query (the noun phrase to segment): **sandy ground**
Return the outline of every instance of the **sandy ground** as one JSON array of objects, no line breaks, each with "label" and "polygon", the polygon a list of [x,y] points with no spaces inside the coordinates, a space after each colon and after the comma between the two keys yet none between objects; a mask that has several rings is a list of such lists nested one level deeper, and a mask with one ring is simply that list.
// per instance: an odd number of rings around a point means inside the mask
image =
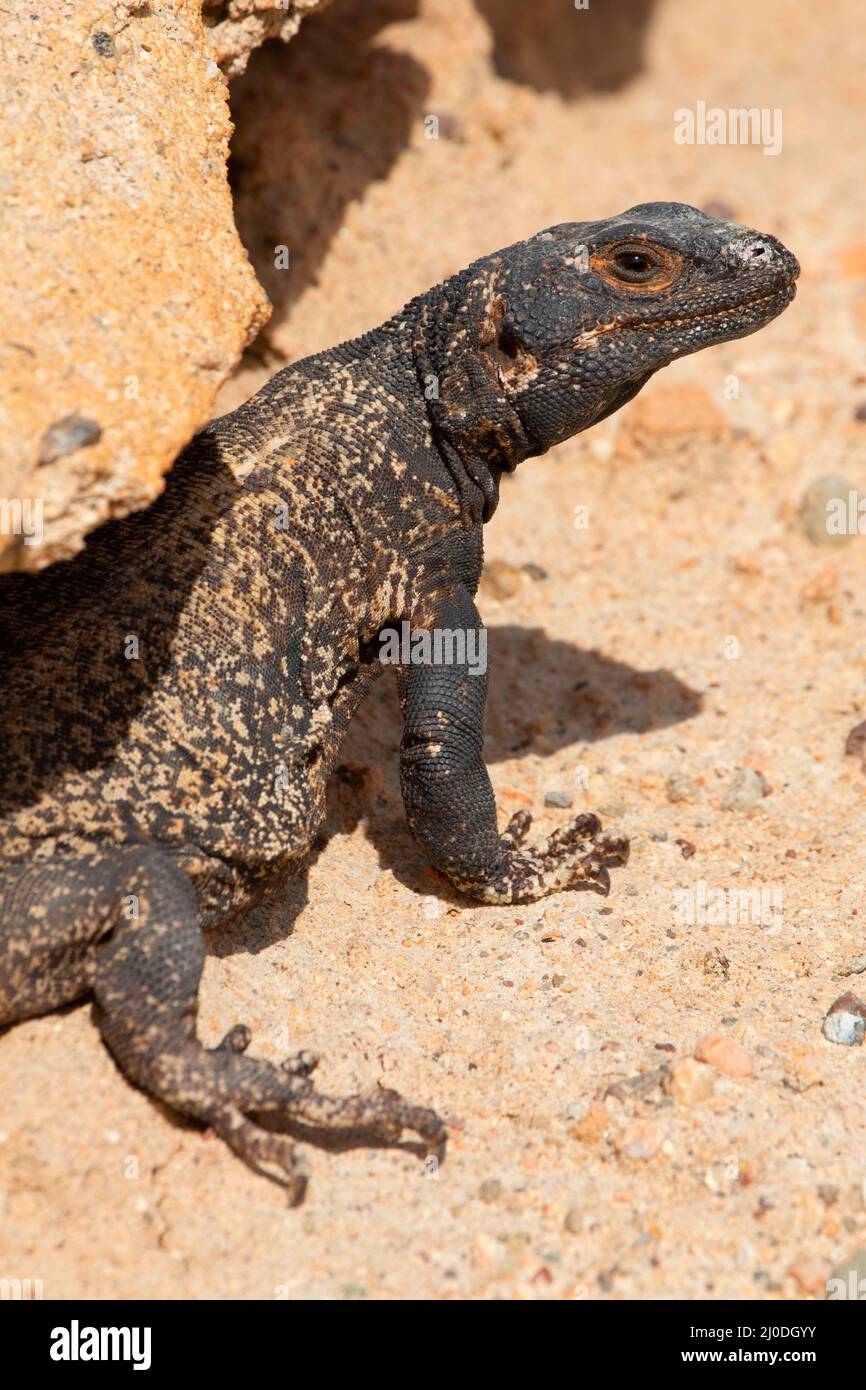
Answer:
[{"label": "sandy ground", "polygon": [[[645,199],[678,198],[776,232],[802,259],[801,293],[792,309],[762,334],[676,364],[615,418],[518,471],[487,533],[489,571],[481,595],[493,672],[487,753],[503,819],[525,805],[543,833],[574,813],[544,805],[546,793],[563,790],[632,837],[632,857],[607,898],[565,893],[528,908],[490,909],[462,902],[429,873],[403,822],[395,770],[399,728],[391,682],[383,682],[355,725],[344,759],[356,772],[333,786],[327,841],[304,882],[226,936],[213,938],[202,990],[201,1033],[211,1043],[238,1020],[254,1029],[253,1050],[274,1059],[303,1046],[322,1053],[320,1086],[338,1092],[383,1082],[448,1116],[452,1138],[438,1170],[407,1149],[306,1150],[313,1180],[299,1211],[217,1142],[174,1118],[125,1083],[100,1042],[88,1005],[11,1029],[0,1040],[0,1276],[41,1278],[46,1297],[823,1298],[827,1275],[866,1246],[866,1050],[825,1042],[821,1020],[837,995],[866,981],[840,973],[866,946],[866,771],[842,750],[849,730],[866,717],[866,537],[819,547],[806,538],[797,507],[812,479],[838,473],[866,496],[866,424],[854,416],[866,399],[866,248],[862,175],[863,32],[858,4],[646,3],[577,12],[568,4],[457,0],[363,5],[338,1],[288,48],[267,45],[233,89],[237,220],[276,313],[222,402],[230,409],[277,366],[378,323],[410,296],[479,254],[555,222],[607,215]],[[783,150],[675,144],[673,110],[697,103],[782,109]],[[763,887],[782,916],[684,920],[684,904]],[[723,807],[738,768],[764,775],[767,793],[743,809]],[[276,244],[292,249],[290,272],[272,269]],[[715,1062],[686,1062],[709,1035]],[[670,800],[672,775],[688,799]]]}]

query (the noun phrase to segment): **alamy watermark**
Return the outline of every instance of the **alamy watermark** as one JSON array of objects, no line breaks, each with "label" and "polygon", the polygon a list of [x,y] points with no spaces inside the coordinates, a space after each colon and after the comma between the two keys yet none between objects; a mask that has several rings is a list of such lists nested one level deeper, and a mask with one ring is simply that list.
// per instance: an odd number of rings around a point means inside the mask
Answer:
[{"label": "alamy watermark", "polygon": [[43,498],[0,498],[0,536],[22,536],[26,545],[40,545],[44,537]]},{"label": "alamy watermark", "polygon": [[861,497],[855,489],[849,489],[846,499],[841,496],[828,498],[825,505],[827,517],[826,526],[827,534],[833,536],[852,535],[866,535],[866,495]]},{"label": "alamy watermark", "polygon": [[405,619],[399,628],[381,629],[379,659],[384,664],[417,665],[450,665],[465,666],[470,675],[483,675],[487,668],[487,634],[485,628],[440,628],[426,629],[414,626]]},{"label": "alamy watermark", "polygon": [[151,1347],[152,1331],[151,1327],[110,1326],[81,1326],[77,1319],[73,1319],[68,1327],[60,1325],[51,1331],[50,1358],[55,1361],[131,1361],[134,1371],[150,1369],[151,1364]]},{"label": "alamy watermark", "polygon": [[782,889],[780,885],[763,885],[751,888],[726,888],[708,886],[701,878],[694,886],[674,890],[674,919],[678,926],[738,926],[749,925],[758,926],[769,936],[781,931],[783,910]]},{"label": "alamy watermark", "polygon": [[848,1278],[835,1277],[828,1280],[826,1286],[827,1301],[866,1301],[866,1279],[859,1276],[858,1270],[854,1267],[850,1267],[846,1272]]},{"label": "alamy watermark", "polygon": [[11,1278],[5,1277],[0,1279],[0,1301],[31,1301],[44,1299],[44,1285],[42,1279],[29,1277],[21,1278]]},{"label": "alamy watermark", "polygon": [[760,145],[765,156],[778,156],[782,147],[782,108],[732,108],[708,107],[704,101],[698,101],[694,109],[680,108],[674,112],[674,141],[682,145]]}]

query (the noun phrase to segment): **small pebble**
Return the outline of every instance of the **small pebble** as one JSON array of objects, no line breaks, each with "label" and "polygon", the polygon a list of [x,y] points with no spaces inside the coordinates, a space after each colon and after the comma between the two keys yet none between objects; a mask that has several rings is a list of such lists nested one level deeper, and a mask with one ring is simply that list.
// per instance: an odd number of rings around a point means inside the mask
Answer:
[{"label": "small pebble", "polygon": [[101,438],[102,430],[98,422],[94,420],[75,415],[70,415],[57,421],[46,429],[41,438],[38,459],[40,465],[49,464],[78,449],[94,444]]},{"label": "small pebble", "polygon": [[829,562],[810,576],[800,589],[800,597],[803,602],[820,603],[829,601],[837,592],[839,579],[837,567]]},{"label": "small pebble", "polygon": [[838,974],[845,976],[863,973],[866,969],[866,953],[860,953],[842,966]]},{"label": "small pebble", "polygon": [[804,1093],[814,1087],[823,1083],[819,1056],[803,1048],[796,1048],[790,1053],[782,1083],[789,1089],[797,1093]]},{"label": "small pebble", "polygon": [[580,1208],[576,1207],[570,1207],[566,1214],[563,1223],[564,1230],[571,1234],[580,1234],[583,1229],[583,1214]]},{"label": "small pebble", "polygon": [[481,1233],[476,1236],[472,1246],[470,1256],[473,1266],[480,1267],[493,1263],[498,1265],[507,1263],[507,1256],[501,1243],[493,1236],[487,1233]]},{"label": "small pebble", "polygon": [[866,720],[851,729],[847,737],[845,745],[845,756],[859,756],[863,770],[866,771]]},{"label": "small pebble", "polygon": [[[444,139],[459,144],[465,143],[465,136],[463,124],[457,114],[443,111],[438,115],[439,125],[439,132]],[[286,8],[284,3],[276,8]]]},{"label": "small pebble", "polygon": [[100,31],[91,35],[91,41],[94,48],[102,57],[113,57],[116,51],[115,43],[113,37],[108,33],[104,31]]},{"label": "small pebble", "polygon": [[673,803],[693,801],[699,796],[699,788],[693,779],[682,773],[673,773],[666,778],[665,789],[668,800]]},{"label": "small pebble", "polygon": [[836,999],[825,1017],[823,1028],[824,1035],[829,1041],[849,1046],[862,1045],[866,1034],[866,1005],[850,991]]},{"label": "small pebble", "polygon": [[824,1183],[818,1186],[817,1190],[820,1200],[828,1207],[833,1205],[838,1201],[839,1195],[839,1189],[837,1185]]},{"label": "small pebble", "polygon": [[715,947],[710,951],[706,952],[703,958],[703,973],[708,976],[714,976],[726,980],[730,977],[730,960],[719,947]]},{"label": "small pebble", "polygon": [[544,800],[544,805],[548,807],[569,808],[573,805],[573,797],[570,792],[562,790],[552,790],[545,793]]},{"label": "small pebble", "polygon": [[706,1063],[725,1075],[740,1079],[746,1078],[752,1074],[753,1064],[751,1057],[742,1047],[731,1038],[719,1034],[706,1036],[698,1041],[695,1050],[695,1057],[698,1061]]},{"label": "small pebble", "polygon": [[638,1121],[628,1126],[615,1137],[614,1146],[619,1154],[631,1159],[647,1160],[653,1157],[661,1145],[663,1136],[658,1126],[652,1121]]},{"label": "small pebble", "polygon": [[798,1260],[789,1268],[788,1272],[794,1279],[803,1293],[816,1298],[822,1297],[825,1293],[828,1279],[831,1273],[831,1267],[829,1262],[807,1257]]},{"label": "small pebble", "polygon": [[726,791],[721,804],[723,810],[745,811],[750,809],[761,802],[764,796],[769,795],[769,785],[761,773],[749,768],[739,768],[735,774]]},{"label": "small pebble", "polygon": [[480,1185],[478,1192],[480,1199],[485,1202],[492,1202],[498,1200],[502,1194],[502,1182],[498,1179],[494,1178],[483,1181]]},{"label": "small pebble", "polygon": [[597,810],[599,815],[603,817],[616,819],[624,815],[626,808],[624,802],[615,800],[598,806]]},{"label": "small pebble", "polygon": [[715,1091],[715,1081],[711,1068],[692,1058],[684,1058],[674,1066],[670,1086],[670,1093],[676,1104],[688,1106],[700,1103],[710,1098]]}]

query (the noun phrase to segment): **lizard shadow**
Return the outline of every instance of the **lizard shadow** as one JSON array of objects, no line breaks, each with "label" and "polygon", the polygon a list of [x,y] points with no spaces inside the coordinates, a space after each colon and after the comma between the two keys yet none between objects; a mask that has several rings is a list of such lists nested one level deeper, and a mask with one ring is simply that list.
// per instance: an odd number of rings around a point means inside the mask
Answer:
[{"label": "lizard shadow", "polygon": [[[341,5],[307,18],[290,46],[271,41],[251,55],[247,71],[232,83],[232,117],[235,127],[228,170],[238,230],[258,277],[273,305],[273,315],[249,355],[268,359],[270,335],[316,277],[331,242],[344,224],[346,209],[372,183],[384,179],[410,140],[412,127],[421,114],[430,83],[426,69],[409,55],[377,41],[378,32],[386,25],[415,16],[419,0],[345,0]],[[274,264],[278,247],[287,248],[289,265],[280,269]]]},{"label": "lizard shadow", "polygon": [[[558,778],[571,791],[577,765],[587,766],[591,759],[578,757],[582,748],[620,733],[642,734],[693,718],[700,712],[704,698],[665,669],[639,670],[594,651],[584,651],[566,642],[549,638],[543,630],[507,624],[488,628],[488,658],[493,676],[488,694],[484,756],[488,766],[531,752],[549,755],[576,744],[572,775]],[[398,881],[420,894],[434,894],[465,905],[467,900],[430,868],[405,823],[399,788],[398,754],[401,731],[400,715],[393,683],[377,690],[352,725],[343,752],[343,781],[360,788],[352,799],[336,786],[332,788],[326,834],[349,833],[361,818],[378,854],[381,868],[390,870]],[[372,752],[383,760],[370,777],[364,773]]]},{"label": "lizard shadow", "polygon": [[542,92],[553,90],[570,100],[592,92],[611,92],[619,90],[642,71],[645,39],[655,0],[595,0],[581,8],[562,0],[536,0],[529,6],[522,0],[476,0],[476,6],[487,22],[493,39],[493,64],[498,75]]}]

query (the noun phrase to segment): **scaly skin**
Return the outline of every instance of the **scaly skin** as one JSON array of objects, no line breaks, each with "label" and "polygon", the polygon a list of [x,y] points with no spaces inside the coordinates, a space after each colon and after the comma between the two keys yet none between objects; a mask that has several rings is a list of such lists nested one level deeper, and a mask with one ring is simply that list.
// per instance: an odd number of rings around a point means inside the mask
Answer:
[{"label": "scaly skin", "polygon": [[[791,302],[799,266],[777,241],[680,205],[650,203],[603,222],[562,225],[481,260],[414,301],[378,330],[279,372],[249,403],[203,430],[180,456],[156,505],[92,535],[83,554],[35,576],[0,576],[0,641],[5,657],[0,842],[0,1023],[41,1013],[93,992],[104,1039],[129,1078],[179,1111],[213,1126],[244,1159],[302,1196],[304,1169],[288,1137],[252,1118],[397,1137],[406,1128],[434,1146],[445,1136],[440,1118],[386,1090],[338,1101],[319,1096],[308,1079],[316,1059],[305,1053],[280,1066],[243,1056],[250,1034],[235,1027],[219,1049],[204,1049],[196,1037],[197,993],[204,951],[202,927],[225,922],[300,868],[324,817],[325,788],[349,721],[379,673],[382,629],[481,631],[474,599],[482,567],[482,526],[496,508],[501,474],[612,413],[674,357],[758,330]],[[609,868],[627,859],[627,843],[604,836],[595,817],[581,816],[535,849],[524,846],[530,818],[521,812],[501,835],[481,749],[487,679],[460,661],[396,668],[404,722],[400,773],[408,822],[431,862],[460,889],[483,902],[513,904],[576,885],[607,891]]]}]

